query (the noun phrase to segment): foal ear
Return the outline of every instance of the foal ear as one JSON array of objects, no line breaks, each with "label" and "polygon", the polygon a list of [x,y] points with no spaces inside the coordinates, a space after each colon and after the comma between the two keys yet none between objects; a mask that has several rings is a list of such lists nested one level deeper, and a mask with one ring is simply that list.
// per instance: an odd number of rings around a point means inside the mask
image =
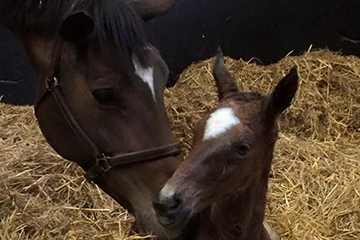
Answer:
[{"label": "foal ear", "polygon": [[219,101],[230,95],[239,91],[237,84],[229,72],[226,68],[224,60],[224,57],[221,49],[219,46],[213,70],[213,75],[215,79],[218,92]]},{"label": "foal ear", "polygon": [[83,42],[94,30],[95,26],[94,20],[86,13],[82,11],[73,14],[66,18],[63,22],[60,28],[59,33],[62,38],[66,41],[77,43]]},{"label": "foal ear", "polygon": [[293,67],[287,75],[283,78],[280,81],[269,96],[269,101],[267,109],[268,110],[268,114],[274,115],[274,117],[276,117],[280,115],[286,108],[290,106],[298,87],[298,79],[297,68]]}]

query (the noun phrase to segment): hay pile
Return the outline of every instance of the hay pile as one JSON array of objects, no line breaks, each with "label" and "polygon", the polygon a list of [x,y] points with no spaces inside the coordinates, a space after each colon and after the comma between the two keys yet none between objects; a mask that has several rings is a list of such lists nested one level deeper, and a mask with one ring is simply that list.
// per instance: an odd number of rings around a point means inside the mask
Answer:
[{"label": "hay pile", "polygon": [[[288,57],[275,65],[264,67],[241,61],[228,60],[226,64],[237,80],[242,90],[267,93],[292,66],[298,65],[301,83],[294,104],[281,118],[281,133],[276,149],[268,197],[267,218],[284,239],[319,239],[323,240],[360,239],[360,63],[360,59],[353,57],[345,57],[326,51],[309,52],[300,57]],[[133,218],[100,190],[83,179],[81,169],[57,156],[46,143],[40,133],[33,115],[31,107],[15,107],[0,103],[0,240],[21,239],[142,239],[130,230]],[[192,66],[184,73],[176,87],[165,92],[170,119],[177,137],[184,143],[186,153],[190,148],[193,124],[205,113],[216,105],[217,99],[213,80],[211,75],[212,59]]]},{"label": "hay pile", "polygon": [[0,240],[29,239],[33,240],[68,239],[128,239],[133,218],[108,196],[95,186],[85,181],[82,170],[74,164],[64,160],[56,154],[46,142],[41,134],[34,116],[32,107],[15,107],[8,105],[0,104],[0,231]]}]

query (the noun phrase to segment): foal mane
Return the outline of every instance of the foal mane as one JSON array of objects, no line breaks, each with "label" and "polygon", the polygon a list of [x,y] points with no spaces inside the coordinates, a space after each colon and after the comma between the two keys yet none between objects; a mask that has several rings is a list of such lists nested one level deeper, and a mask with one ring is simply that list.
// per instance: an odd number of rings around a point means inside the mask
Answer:
[{"label": "foal mane", "polygon": [[0,21],[12,31],[20,35],[32,34],[41,37],[50,38],[55,37],[64,19],[75,12],[84,11],[92,17],[95,23],[95,28],[93,36],[97,39],[101,48],[105,48],[110,43],[114,43],[124,53],[136,52],[136,49],[144,48],[149,39],[143,25],[143,21],[135,11],[122,0],[23,0],[0,0]]},{"label": "foal mane", "polygon": [[237,101],[237,102],[241,102],[245,103],[253,101],[259,101],[264,102],[266,98],[266,97],[259,93],[255,92],[241,92],[240,94],[236,94],[233,99]]}]

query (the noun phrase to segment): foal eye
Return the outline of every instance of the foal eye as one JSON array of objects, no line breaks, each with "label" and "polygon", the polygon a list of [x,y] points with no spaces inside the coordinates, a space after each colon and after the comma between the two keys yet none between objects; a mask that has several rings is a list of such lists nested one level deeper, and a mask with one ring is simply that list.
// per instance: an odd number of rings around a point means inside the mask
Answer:
[{"label": "foal eye", "polygon": [[97,102],[104,105],[108,105],[114,102],[115,96],[115,94],[113,90],[111,89],[98,89],[93,91],[92,94]]},{"label": "foal eye", "polygon": [[249,153],[250,149],[250,147],[248,145],[244,144],[242,145],[241,145],[237,147],[236,148],[236,152],[240,157],[244,157]]}]

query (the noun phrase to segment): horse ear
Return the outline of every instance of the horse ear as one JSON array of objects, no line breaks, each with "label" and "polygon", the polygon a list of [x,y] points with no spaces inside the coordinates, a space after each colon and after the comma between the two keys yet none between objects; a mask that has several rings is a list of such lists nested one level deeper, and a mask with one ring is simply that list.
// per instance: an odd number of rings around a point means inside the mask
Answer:
[{"label": "horse ear", "polygon": [[73,14],[66,18],[63,22],[60,28],[59,33],[62,38],[66,41],[77,43],[84,41],[94,30],[95,26],[94,20],[86,13],[82,11]]},{"label": "horse ear", "polygon": [[237,84],[229,72],[226,68],[224,60],[224,56],[220,47],[219,46],[213,70],[213,76],[214,76],[218,92],[219,101],[230,95],[239,91]]},{"label": "horse ear", "polygon": [[298,79],[297,68],[293,67],[287,75],[283,78],[280,81],[269,96],[269,102],[267,108],[267,114],[273,115],[275,118],[279,116],[286,108],[290,106],[298,87]]},{"label": "horse ear", "polygon": [[164,15],[172,9],[179,1],[180,0],[126,0],[127,3],[142,17],[145,21],[157,17]]}]

